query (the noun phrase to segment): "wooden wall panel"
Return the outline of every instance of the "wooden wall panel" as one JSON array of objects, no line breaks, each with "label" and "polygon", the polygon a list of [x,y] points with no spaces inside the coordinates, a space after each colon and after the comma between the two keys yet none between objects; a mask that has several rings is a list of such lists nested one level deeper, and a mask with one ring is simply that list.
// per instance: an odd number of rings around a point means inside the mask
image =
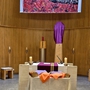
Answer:
[{"label": "wooden wall panel", "polygon": [[[53,34],[54,26],[55,25],[57,21],[61,21],[64,23],[65,27],[65,29],[63,41],[63,58],[66,57],[68,58],[68,62],[71,62],[78,66],[78,74],[85,75],[87,75],[87,72],[90,67],[90,44],[90,35],[89,37],[90,29],[90,13],[89,6],[90,0],[82,0],[82,11],[81,13],[57,14],[32,14],[20,13],[19,10],[19,2],[21,1],[17,0],[0,0],[0,52],[0,62],[3,64],[0,64],[0,67],[9,65],[8,58],[8,49],[10,45],[12,50],[11,53],[11,57],[10,66],[14,67],[15,71],[15,73],[18,73],[18,68],[20,63],[24,63],[24,62],[29,60],[27,59],[26,61],[26,54],[25,50],[27,46],[28,47],[28,51],[27,58],[30,56],[32,56],[34,61],[40,60],[39,59],[39,43],[42,38],[42,36],[44,37],[47,43],[46,54],[46,61],[48,62],[52,62],[54,61],[55,43],[53,38]],[[73,49],[74,47],[75,51],[73,53]]]},{"label": "wooden wall panel", "polygon": [[[73,64],[78,66],[78,74],[81,75],[88,75],[88,71],[90,67],[90,62],[89,64],[90,60],[90,54],[89,56],[90,52],[90,34],[89,36],[90,32],[90,28],[86,29],[82,29],[68,30],[65,31],[64,35],[63,50],[63,56],[68,58],[68,62],[73,62]],[[74,51],[73,53],[73,49],[74,47]]]},{"label": "wooden wall panel", "polygon": [[[83,9],[85,10],[84,13],[84,18],[86,19],[83,19],[84,24],[87,28],[89,25],[89,19],[88,21],[89,17],[89,13],[87,12],[90,12],[89,8],[90,6],[89,6],[90,0],[89,1],[89,2],[84,2],[85,7],[84,5]],[[88,18],[87,19],[87,17],[88,17]]]},{"label": "wooden wall panel", "polygon": [[[74,63],[74,51],[73,52],[74,44],[73,43],[74,42],[74,33],[73,33],[73,30],[65,30],[65,32],[64,32],[64,38],[63,38],[63,59],[64,59],[64,57],[67,57],[68,58],[68,61],[69,63],[71,62],[71,63]],[[64,61],[64,60],[63,61]]]},{"label": "wooden wall panel", "polygon": [[67,14],[31,14],[21,13],[19,12],[20,8],[19,10],[20,7],[19,4],[19,0],[7,0],[9,1],[4,0],[0,0],[0,1],[2,4],[0,7],[4,9],[1,9],[2,18],[1,23],[4,26],[10,26],[14,27],[27,28],[33,28],[38,29],[36,28],[41,28],[45,29],[48,28],[50,29],[51,27],[51,31],[53,29],[53,25],[58,21],[62,21],[65,24],[66,28],[79,28],[88,27],[90,20],[89,16],[90,18],[89,12],[90,14],[89,8],[89,4],[90,0],[83,0],[82,5],[82,12],[77,14],[76,13],[72,14],[71,13]]},{"label": "wooden wall panel", "polygon": [[[21,47],[20,43],[21,45],[20,40],[20,30],[16,29],[8,28],[0,28],[1,31],[2,29],[1,33],[2,32],[0,36],[1,42],[2,47],[1,45],[0,48],[4,50],[0,50],[3,52],[0,54],[1,55],[1,59],[0,59],[2,63],[1,65],[0,63],[0,67],[5,66],[12,66],[15,70],[15,72],[18,72],[18,67],[20,66],[18,66],[21,59],[21,49],[20,45]],[[11,47],[10,60],[9,62],[9,45]]]},{"label": "wooden wall panel", "polygon": [[[12,62],[12,58],[10,62],[9,64],[9,45],[12,49],[12,42],[13,30],[10,28],[4,28],[4,54],[5,66],[11,66]],[[11,53],[12,55],[12,51],[11,49]]]},{"label": "wooden wall panel", "polygon": [[47,43],[46,54],[46,61],[49,62],[53,62],[54,61],[55,51],[55,44],[53,36],[53,31],[44,31],[45,39]]},{"label": "wooden wall panel", "polygon": [[[88,7],[88,22],[89,22],[88,26],[90,27],[90,11]],[[90,2],[90,0],[88,1],[88,5]],[[89,5],[88,6],[90,7]]]},{"label": "wooden wall panel", "polygon": [[[24,61],[23,63],[25,62],[25,56],[26,55],[25,52],[25,48],[28,47],[28,57],[31,56],[32,56],[34,61],[39,61],[39,46],[40,42],[42,39],[42,37],[44,37],[46,42],[47,49],[46,50],[47,60],[46,60],[47,62],[50,57],[52,58],[48,61],[53,61],[53,56],[55,56],[51,53],[53,53],[52,50],[53,45],[51,45],[49,44],[53,42],[54,44],[53,36],[53,32],[49,31],[45,31],[43,32],[40,30],[36,31],[34,30],[30,30],[29,29],[27,34],[26,32],[27,30],[23,30],[22,33],[22,37],[21,41],[23,41],[21,43],[22,47],[21,45],[23,52],[22,50],[23,54],[22,52],[22,57],[23,57],[24,57],[24,60],[23,59],[23,58],[22,59]],[[51,38],[51,42],[50,39],[47,38]],[[52,33],[51,35],[49,34]],[[48,51],[49,49],[49,53]]]},{"label": "wooden wall panel", "polygon": [[19,29],[13,29],[13,55],[14,59],[13,57],[14,61],[14,67],[17,67],[16,70],[17,71],[18,71],[18,66],[19,68],[18,63],[19,65],[19,59],[21,62],[21,30]]},{"label": "wooden wall panel", "polygon": [[[0,67],[5,66],[4,55],[4,45],[3,47],[4,39],[4,32],[2,28],[0,28]],[[1,78],[1,73],[0,75]],[[0,71],[1,72],[1,69]]]},{"label": "wooden wall panel", "polygon": [[[2,1],[0,4],[0,12],[2,12],[2,5],[1,6]],[[1,24],[2,13],[0,15],[0,26]]]},{"label": "wooden wall panel", "polygon": [[5,65],[4,58],[4,44],[3,46],[4,42],[4,33],[3,28],[0,28],[0,66],[4,66]]}]

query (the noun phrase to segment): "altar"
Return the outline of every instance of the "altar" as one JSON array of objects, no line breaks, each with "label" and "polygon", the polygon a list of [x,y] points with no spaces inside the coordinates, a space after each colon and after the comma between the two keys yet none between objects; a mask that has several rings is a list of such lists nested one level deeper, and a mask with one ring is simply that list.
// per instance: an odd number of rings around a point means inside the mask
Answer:
[{"label": "altar", "polygon": [[42,83],[38,77],[32,78],[33,77],[28,77],[30,78],[29,81],[29,85],[28,83],[29,87],[28,90],[60,90],[60,88],[63,90],[70,90],[70,78],[60,78],[57,80],[56,80],[52,78],[50,78],[47,82],[43,83]]},{"label": "altar", "polygon": [[[66,73],[69,73],[70,74],[70,78],[65,78],[61,79],[61,78],[57,80],[55,80],[51,78],[50,79],[49,81],[44,83],[44,84],[41,83],[39,78],[32,78],[29,76],[29,72],[32,71],[36,71],[38,67],[36,66],[40,63],[33,63],[32,65],[28,65],[22,64],[19,65],[19,90],[42,90],[43,87],[43,90],[44,90],[45,87],[45,90],[52,90],[50,89],[55,90],[59,90],[60,88],[61,86],[61,88],[64,87],[62,90],[76,90],[77,86],[77,66],[70,65],[66,66],[63,65],[65,64],[58,64],[58,71],[62,71]],[[47,88],[49,89],[46,89]],[[53,88],[55,89],[52,89]]]}]

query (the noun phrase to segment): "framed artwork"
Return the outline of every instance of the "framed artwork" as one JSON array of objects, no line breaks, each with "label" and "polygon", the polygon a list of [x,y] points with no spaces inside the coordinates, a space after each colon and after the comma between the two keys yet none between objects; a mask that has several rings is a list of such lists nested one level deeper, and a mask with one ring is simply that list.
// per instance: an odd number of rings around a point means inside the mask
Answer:
[{"label": "framed artwork", "polygon": [[81,12],[82,0],[20,0],[20,12],[23,13],[76,13]]}]

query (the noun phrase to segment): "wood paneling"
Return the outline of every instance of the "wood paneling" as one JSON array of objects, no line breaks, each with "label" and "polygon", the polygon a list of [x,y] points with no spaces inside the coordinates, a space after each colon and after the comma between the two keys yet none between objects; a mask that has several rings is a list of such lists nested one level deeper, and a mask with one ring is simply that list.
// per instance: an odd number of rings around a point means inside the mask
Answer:
[{"label": "wood paneling", "polygon": [[58,21],[62,21],[65,25],[66,27],[71,29],[72,28],[84,28],[89,26],[90,21],[90,17],[89,12],[90,14],[89,5],[90,0],[81,0],[83,1],[82,4],[82,11],[81,13],[77,13],[71,14],[73,13],[65,14],[33,14],[27,13],[29,14],[24,13],[20,13],[19,10],[19,0],[7,0],[9,1],[4,0],[0,0],[1,4],[0,2],[1,5],[0,8],[1,6],[0,10],[1,14],[0,12],[1,25],[6,26],[16,27],[23,28],[33,28],[37,29],[38,28],[42,29],[43,27],[43,31],[45,29],[51,29],[51,30],[53,29],[53,25]]},{"label": "wood paneling", "polygon": [[[90,62],[89,64],[90,60],[90,54],[89,56],[90,52],[89,49],[90,51],[90,39],[89,35],[90,33],[90,29],[74,29],[76,30],[72,30],[68,31],[68,30],[65,31],[63,47],[64,53],[64,58],[65,56],[68,57],[68,61],[71,62],[73,62],[75,66],[76,64],[78,67],[78,74],[81,75],[87,75],[88,74],[88,70],[90,67]],[[73,54],[73,47],[75,51],[74,52]]]},{"label": "wood paneling", "polygon": [[[5,66],[9,66],[9,62],[8,60],[9,54],[8,56],[8,51],[9,45],[11,48],[11,55],[10,66],[11,66],[15,69],[15,73],[18,73],[18,68],[20,63],[24,63],[24,62],[29,60],[27,59],[26,61],[26,52],[25,50],[27,46],[28,48],[27,58],[30,56],[32,56],[34,61],[38,61],[39,59],[39,43],[42,38],[42,36],[44,36],[46,41],[47,46],[46,51],[46,61],[48,62],[52,62],[54,61],[55,43],[53,38],[53,34],[54,26],[57,21],[62,21],[65,25],[65,29],[63,41],[63,58],[66,57],[68,57],[68,62],[71,62],[78,66],[78,74],[83,75],[87,75],[88,70],[90,67],[90,35],[89,37],[90,31],[90,13],[89,6],[90,0],[82,0],[82,11],[81,13],[57,14],[32,14],[20,13],[19,10],[19,0],[0,0],[0,52],[0,67]],[[75,51],[73,53],[73,49],[74,47]]]},{"label": "wood paneling", "polygon": [[4,32],[3,28],[0,28],[0,66],[1,66],[5,65],[4,54],[4,45],[3,47],[4,41]]}]

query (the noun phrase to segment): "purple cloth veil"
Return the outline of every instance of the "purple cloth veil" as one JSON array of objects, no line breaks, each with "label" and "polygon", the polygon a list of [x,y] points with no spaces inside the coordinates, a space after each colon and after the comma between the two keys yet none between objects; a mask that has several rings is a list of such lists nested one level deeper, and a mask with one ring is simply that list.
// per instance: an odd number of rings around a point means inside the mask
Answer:
[{"label": "purple cloth veil", "polygon": [[63,41],[64,30],[65,28],[64,24],[61,22],[57,22],[54,27],[54,40],[56,44],[62,43]]}]

